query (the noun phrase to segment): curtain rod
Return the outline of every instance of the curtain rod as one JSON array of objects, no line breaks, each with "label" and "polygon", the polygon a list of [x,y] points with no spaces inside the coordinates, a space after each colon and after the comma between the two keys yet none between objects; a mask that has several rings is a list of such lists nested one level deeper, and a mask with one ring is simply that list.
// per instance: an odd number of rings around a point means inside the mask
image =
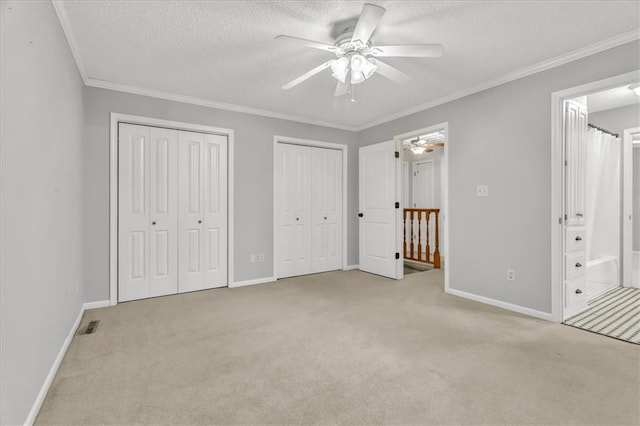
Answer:
[{"label": "curtain rod", "polygon": [[618,138],[619,136],[619,134],[615,133],[612,132],[597,126],[590,123],[588,123],[588,127],[590,127],[613,136],[613,137]]}]

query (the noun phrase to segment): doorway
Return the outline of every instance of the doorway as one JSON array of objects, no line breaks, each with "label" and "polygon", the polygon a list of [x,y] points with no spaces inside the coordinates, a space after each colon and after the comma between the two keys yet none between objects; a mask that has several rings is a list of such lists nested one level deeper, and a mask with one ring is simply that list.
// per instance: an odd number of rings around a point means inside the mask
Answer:
[{"label": "doorway", "polygon": [[[557,255],[553,255],[554,283],[554,317],[570,325],[623,340],[640,338],[640,327],[635,320],[634,307],[640,303],[640,285],[633,281],[633,236],[640,231],[632,222],[637,212],[633,212],[633,205],[638,201],[633,199],[634,176],[633,141],[640,123],[640,96],[632,90],[634,83],[640,82],[640,73],[634,72],[554,94],[554,156],[557,162],[553,169],[554,192],[560,194],[560,202],[553,207],[561,214],[556,220],[553,232],[555,237],[560,237]],[[559,281],[561,290],[557,296]]]}]

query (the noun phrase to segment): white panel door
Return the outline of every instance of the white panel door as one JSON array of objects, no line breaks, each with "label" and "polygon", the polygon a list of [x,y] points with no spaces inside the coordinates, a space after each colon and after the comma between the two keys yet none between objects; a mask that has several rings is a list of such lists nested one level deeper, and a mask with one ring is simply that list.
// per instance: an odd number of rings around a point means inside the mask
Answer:
[{"label": "white panel door", "polygon": [[126,301],[175,293],[177,288],[176,247],[177,232],[176,165],[177,131],[126,124],[119,124],[119,156],[118,253],[118,301]]},{"label": "white panel door", "polygon": [[150,276],[149,297],[153,297],[177,293],[178,285],[178,223],[177,174],[178,166],[177,147],[178,137],[176,130],[150,127],[149,168],[149,182],[150,240],[150,251],[149,270]]},{"label": "white panel door", "polygon": [[398,278],[398,272],[396,255],[397,237],[397,220],[395,207],[397,182],[397,165],[398,161],[395,157],[395,141],[390,141],[362,147],[359,151],[359,203],[360,207],[359,266],[360,270],[392,278]]},{"label": "white panel door", "polygon": [[584,225],[586,172],[586,147],[588,115],[586,107],[574,101],[569,100],[565,101],[564,122],[565,164],[565,185],[566,191],[565,202],[566,226],[580,225]]},{"label": "white panel door", "polygon": [[413,208],[435,208],[434,173],[434,164],[432,160],[428,161],[414,163],[413,184]]},{"label": "white panel door", "polygon": [[226,158],[227,140],[225,136],[210,135],[192,132],[180,131],[178,136],[179,154],[179,176],[178,180],[179,192],[179,260],[178,267],[179,281],[178,292],[184,292],[227,286],[227,216],[227,185]]},{"label": "white panel door", "polygon": [[276,144],[275,194],[276,225],[275,236],[276,257],[275,262],[275,276],[280,278],[311,273],[311,148],[302,146],[279,143]]},{"label": "white panel door", "polygon": [[311,147],[312,168],[311,185],[312,235],[311,241],[312,247],[312,273],[341,269],[342,265],[342,152],[337,150]]}]

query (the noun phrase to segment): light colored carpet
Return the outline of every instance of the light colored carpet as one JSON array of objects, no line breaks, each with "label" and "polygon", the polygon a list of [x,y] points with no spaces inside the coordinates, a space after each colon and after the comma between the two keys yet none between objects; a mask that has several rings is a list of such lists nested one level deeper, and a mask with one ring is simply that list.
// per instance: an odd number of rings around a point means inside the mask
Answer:
[{"label": "light colored carpet", "polygon": [[93,319],[101,320],[96,334],[75,336],[37,419],[38,424],[465,424],[639,424],[639,347],[559,324],[531,318],[445,294],[442,289],[442,270],[411,274],[398,282],[356,271],[326,273],[236,289],[220,289],[133,302],[87,312],[82,325]]},{"label": "light colored carpet", "polygon": [[582,329],[640,345],[640,289],[620,287],[588,303],[588,309],[566,320],[565,324]]}]

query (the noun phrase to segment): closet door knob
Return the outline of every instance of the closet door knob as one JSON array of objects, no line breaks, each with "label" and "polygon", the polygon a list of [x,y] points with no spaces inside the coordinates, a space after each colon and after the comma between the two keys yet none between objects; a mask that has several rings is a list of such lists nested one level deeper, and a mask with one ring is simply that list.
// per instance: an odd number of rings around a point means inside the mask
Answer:
[{"label": "closet door knob", "polygon": [[154,221],[150,224],[155,225],[156,225],[156,222]]},{"label": "closet door knob", "polygon": [[576,216],[579,217],[583,217],[583,214],[581,213],[576,213]]},{"label": "closet door knob", "polygon": [[575,265],[576,268],[581,268],[582,266],[583,265],[579,262],[578,261]]},{"label": "closet door knob", "polygon": [[198,223],[201,224],[202,222],[202,220],[198,220]]},{"label": "closet door knob", "polygon": [[358,216],[359,217],[363,217],[363,213],[359,213]]},{"label": "closet door knob", "polygon": [[299,219],[300,218],[296,217],[296,221],[299,221]]},{"label": "closet door knob", "polygon": [[575,238],[575,241],[582,241],[582,237],[578,236]]},{"label": "closet door knob", "polygon": [[582,294],[582,290],[578,289],[576,289],[575,293],[578,294]]},{"label": "closet door knob", "polygon": [[327,220],[327,217],[324,217],[324,220]]}]

